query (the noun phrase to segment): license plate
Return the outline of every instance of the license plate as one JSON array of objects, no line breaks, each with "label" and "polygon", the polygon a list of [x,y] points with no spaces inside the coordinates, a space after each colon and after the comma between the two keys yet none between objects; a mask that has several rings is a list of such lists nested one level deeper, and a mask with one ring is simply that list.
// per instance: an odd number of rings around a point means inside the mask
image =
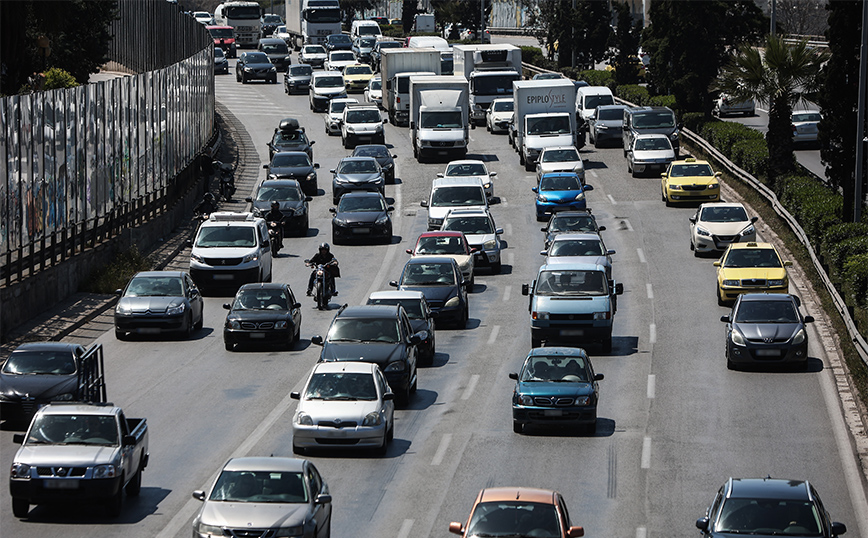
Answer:
[{"label": "license plate", "polygon": [[553,417],[558,417],[563,416],[563,410],[557,409],[554,409],[550,410],[544,410],[544,416]]},{"label": "license plate", "polygon": [[159,334],[161,329],[157,328],[141,328],[137,330],[137,333],[142,334]]},{"label": "license plate", "polygon": [[353,233],[356,234],[368,234],[370,233],[370,229],[368,228],[353,228]]},{"label": "license plate", "polygon": [[255,333],[250,333],[249,337],[252,339],[264,339],[265,337],[265,333],[257,332]]},{"label": "license plate", "polygon": [[69,479],[67,480],[46,480],[42,483],[45,489],[63,489],[67,490],[79,488],[79,479]]},{"label": "license plate", "polygon": [[437,152],[438,155],[448,155],[449,152],[444,150],[442,150]]},{"label": "license plate", "polygon": [[581,336],[585,333],[583,329],[564,329],[560,331],[560,334],[564,336]]},{"label": "license plate", "polygon": [[759,349],[755,352],[757,356],[780,356],[780,350],[776,349]]},{"label": "license plate", "polygon": [[235,276],[231,274],[217,274],[213,276],[214,280],[232,280]]}]

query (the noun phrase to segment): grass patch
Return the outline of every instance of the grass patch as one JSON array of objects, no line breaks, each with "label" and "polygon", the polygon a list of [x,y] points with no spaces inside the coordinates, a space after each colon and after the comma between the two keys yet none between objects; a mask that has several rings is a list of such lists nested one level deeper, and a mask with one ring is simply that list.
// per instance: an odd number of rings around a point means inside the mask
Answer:
[{"label": "grass patch", "polygon": [[123,289],[132,276],[141,271],[151,270],[154,264],[152,260],[142,255],[135,245],[128,250],[120,253],[105,267],[94,272],[82,286],[82,291],[90,293],[103,294],[114,294],[117,289]]}]

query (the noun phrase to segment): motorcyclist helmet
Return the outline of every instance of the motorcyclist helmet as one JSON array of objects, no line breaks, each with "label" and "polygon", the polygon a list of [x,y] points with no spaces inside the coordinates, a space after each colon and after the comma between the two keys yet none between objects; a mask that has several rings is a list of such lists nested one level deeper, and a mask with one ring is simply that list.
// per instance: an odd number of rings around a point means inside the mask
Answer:
[{"label": "motorcyclist helmet", "polygon": [[279,209],[280,205],[278,201],[277,202],[276,200],[271,202],[271,208],[276,210]]},{"label": "motorcyclist helmet", "polygon": [[330,247],[328,243],[324,242],[319,247],[319,251],[324,251],[328,252],[330,251]]},{"label": "motorcyclist helmet", "polygon": [[214,196],[212,193],[208,192],[204,194],[204,201],[211,202],[215,201],[214,200]]}]

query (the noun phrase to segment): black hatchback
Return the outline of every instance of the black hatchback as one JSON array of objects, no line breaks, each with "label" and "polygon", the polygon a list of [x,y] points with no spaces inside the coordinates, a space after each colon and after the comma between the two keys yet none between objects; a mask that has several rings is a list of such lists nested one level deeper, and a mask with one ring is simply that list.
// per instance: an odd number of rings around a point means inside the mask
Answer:
[{"label": "black hatchback", "polygon": [[302,151],[306,153],[312,162],[313,158],[312,146],[316,142],[309,139],[306,134],[304,127],[300,127],[296,118],[284,118],[274,130],[273,136],[271,141],[268,145],[269,151],[269,160],[273,157],[275,153],[283,151]]},{"label": "black hatchback", "polygon": [[395,208],[386,204],[384,197],[378,192],[356,191],[349,192],[341,197],[336,208],[330,208],[330,212],[334,214],[332,221],[332,243],[338,244],[353,240],[360,240],[379,239],[388,244],[392,238],[392,223],[390,214]]},{"label": "black hatchback", "polygon": [[263,52],[246,52],[241,55],[236,63],[236,81],[245,84],[251,80],[262,80],[276,84],[277,80],[277,69],[271,62],[268,56]]},{"label": "black hatchback", "polygon": [[386,184],[394,184],[395,180],[395,166],[394,159],[398,157],[389,151],[388,147],[382,144],[365,144],[356,146],[351,156],[356,157],[374,157],[380,165],[383,171]]},{"label": "black hatchback", "polygon": [[352,47],[352,42],[349,36],[339,33],[337,34],[332,34],[327,36],[325,41],[324,46],[328,52],[343,50],[351,51]]},{"label": "black hatchback", "polygon": [[555,236],[561,233],[594,233],[598,234],[607,227],[598,225],[595,218],[592,214],[590,209],[583,210],[574,210],[557,212],[551,217],[547,226],[540,229],[545,234],[544,243],[545,248],[548,249]]},{"label": "black hatchback", "polygon": [[313,195],[317,193],[317,175],[316,171],[319,167],[319,163],[311,163],[309,156],[305,153],[300,151],[282,151],[273,154],[272,158],[270,163],[262,166],[268,171],[267,176],[269,180],[281,179],[285,180],[289,179],[297,181],[305,193],[309,195]]}]

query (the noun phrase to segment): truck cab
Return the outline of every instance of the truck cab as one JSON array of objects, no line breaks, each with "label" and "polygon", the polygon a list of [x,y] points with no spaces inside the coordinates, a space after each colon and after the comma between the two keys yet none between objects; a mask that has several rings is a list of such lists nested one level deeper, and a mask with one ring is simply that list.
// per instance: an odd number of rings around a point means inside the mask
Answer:
[{"label": "truck cab", "polygon": [[412,76],[410,80],[410,126],[414,155],[420,162],[429,155],[455,155],[457,159],[466,157],[469,134],[468,81],[462,76]]},{"label": "truck cab", "polygon": [[493,100],[498,97],[510,97],[513,93],[513,82],[522,80],[521,49],[510,44],[478,44],[476,45],[454,45],[453,50],[454,73],[461,75],[468,79],[470,86],[470,112],[472,121],[479,126],[485,122],[486,112]]}]

